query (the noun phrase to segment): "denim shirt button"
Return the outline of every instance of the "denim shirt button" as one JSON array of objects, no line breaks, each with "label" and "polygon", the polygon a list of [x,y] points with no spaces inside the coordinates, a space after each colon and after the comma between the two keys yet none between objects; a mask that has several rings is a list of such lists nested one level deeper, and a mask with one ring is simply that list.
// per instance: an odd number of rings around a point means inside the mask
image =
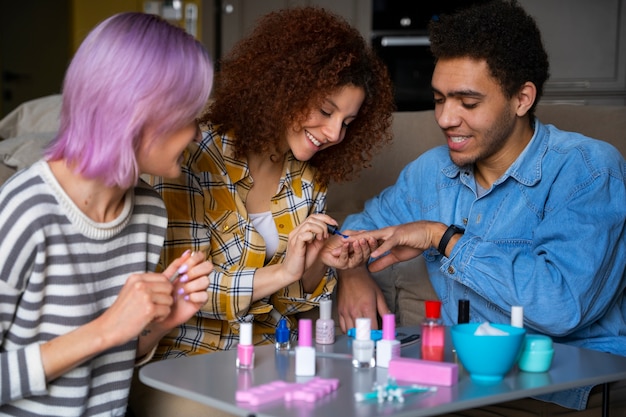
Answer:
[{"label": "denim shirt button", "polygon": [[455,273],[455,268],[452,266],[448,266],[447,270],[448,274],[452,274],[451,275]]}]

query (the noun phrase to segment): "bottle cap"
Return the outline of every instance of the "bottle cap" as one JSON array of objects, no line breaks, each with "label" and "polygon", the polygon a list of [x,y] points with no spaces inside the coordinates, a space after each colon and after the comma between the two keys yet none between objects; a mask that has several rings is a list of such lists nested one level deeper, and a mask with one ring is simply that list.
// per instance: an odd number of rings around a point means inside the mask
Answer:
[{"label": "bottle cap", "polygon": [[250,322],[245,322],[240,324],[239,339],[239,344],[242,345],[252,345],[252,323]]},{"label": "bottle cap", "polygon": [[395,314],[383,314],[382,333],[382,340],[395,340]]},{"label": "bottle cap", "polygon": [[371,340],[370,330],[371,328],[371,320],[368,318],[356,318],[356,335],[355,340]]},{"label": "bottle cap", "polygon": [[469,323],[470,307],[470,301],[467,299],[460,299],[458,302],[458,317],[457,322],[458,324]]},{"label": "bottle cap", "polygon": [[290,335],[290,331],[288,327],[287,326],[287,321],[283,318],[282,317],[279,321],[278,326],[275,333],[275,341],[279,343],[284,343],[288,341],[289,341]]},{"label": "bottle cap", "polygon": [[320,318],[321,319],[328,320],[326,319],[331,319],[332,309],[332,300],[330,299],[324,299],[319,302]]},{"label": "bottle cap", "polygon": [[298,329],[298,346],[312,347],[312,319],[300,319]]},{"label": "bottle cap", "polygon": [[512,306],[511,309],[511,326],[522,328],[524,327],[523,322],[523,307],[521,306]]},{"label": "bottle cap", "polygon": [[425,314],[426,318],[439,319],[441,316],[441,301],[435,300],[429,300],[425,301]]}]

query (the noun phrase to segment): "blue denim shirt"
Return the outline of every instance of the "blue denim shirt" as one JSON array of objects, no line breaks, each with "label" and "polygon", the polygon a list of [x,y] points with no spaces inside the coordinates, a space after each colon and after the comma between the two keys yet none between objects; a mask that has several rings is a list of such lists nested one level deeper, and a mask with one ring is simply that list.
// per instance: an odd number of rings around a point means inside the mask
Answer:
[{"label": "blue denim shirt", "polygon": [[[442,256],[434,247],[424,252],[431,282],[442,303],[442,318],[447,325],[455,324],[459,299],[470,299],[471,320],[476,322],[509,323],[511,306],[523,306],[525,326],[529,332],[549,335],[557,342],[626,356],[626,162],[617,150],[609,144],[542,124],[536,119],[534,136],[521,155],[484,195],[478,197],[473,167],[457,167],[451,160],[446,146],[433,148],[405,167],[395,184],[367,202],[363,212],[349,216],[341,228],[353,230],[368,230],[419,220],[430,220],[465,227],[465,233],[453,248],[450,258]],[[585,408],[590,387],[540,397],[571,408]]]}]

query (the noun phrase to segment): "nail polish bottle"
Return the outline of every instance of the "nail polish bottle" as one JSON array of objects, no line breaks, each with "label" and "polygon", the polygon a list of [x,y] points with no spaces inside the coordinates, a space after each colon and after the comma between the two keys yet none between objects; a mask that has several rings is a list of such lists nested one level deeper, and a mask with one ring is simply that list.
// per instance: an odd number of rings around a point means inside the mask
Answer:
[{"label": "nail polish bottle", "polygon": [[376,366],[384,368],[388,368],[389,362],[392,358],[400,357],[400,341],[395,338],[395,314],[383,314],[382,339],[376,342]]},{"label": "nail polish bottle", "polygon": [[276,351],[286,351],[290,349],[290,331],[288,327],[287,328],[287,323],[286,319],[282,318],[279,321],[278,326],[275,332],[275,347]]},{"label": "nail polish bottle", "polygon": [[298,344],[295,350],[295,376],[315,376],[316,360],[315,350],[312,344],[312,319],[300,319],[298,329]]},{"label": "nail polish bottle", "polygon": [[511,309],[511,326],[522,328],[524,327],[523,320],[524,315],[522,306],[512,306]]},{"label": "nail polish bottle", "polygon": [[356,318],[356,329],[355,340],[352,341],[353,356],[352,363],[355,368],[370,368],[375,367],[376,363],[374,355],[374,342],[371,338],[371,322],[369,318]]},{"label": "nail polish bottle", "polygon": [[316,322],[316,334],[315,332],[316,343],[321,344],[332,344],[335,340],[335,326],[334,321],[331,317],[332,311],[332,299],[322,299],[319,304],[320,317]]},{"label": "nail polish bottle", "polygon": [[429,300],[431,301],[425,301],[426,312],[424,321],[421,327],[422,349],[422,359],[434,361],[443,361],[444,354],[445,330],[441,320],[441,301]]},{"label": "nail polish bottle", "polygon": [[[467,299],[460,299],[458,302],[458,307],[457,324],[464,324],[469,323],[470,317],[470,301]],[[454,361],[458,366],[458,374],[465,372],[463,365],[458,357],[458,354],[455,347],[453,345],[452,352]]]},{"label": "nail polish bottle", "polygon": [[240,323],[239,338],[239,343],[237,347],[237,352],[236,367],[242,369],[252,369],[254,366],[254,346],[252,343],[252,323],[250,322]]},{"label": "nail polish bottle", "polygon": [[462,324],[469,323],[470,301],[467,299],[460,299],[458,302],[458,313],[457,324]]}]

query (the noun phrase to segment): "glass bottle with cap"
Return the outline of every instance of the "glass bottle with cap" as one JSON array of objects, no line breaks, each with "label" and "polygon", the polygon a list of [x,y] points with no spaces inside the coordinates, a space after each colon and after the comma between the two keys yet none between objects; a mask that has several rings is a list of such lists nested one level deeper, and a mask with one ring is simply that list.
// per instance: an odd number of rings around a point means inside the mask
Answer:
[{"label": "glass bottle with cap", "polygon": [[252,338],[253,330],[251,322],[245,322],[240,324],[239,335],[239,342],[237,348],[236,368],[251,369],[254,367],[254,361],[255,357],[254,352],[254,346],[252,342]]},{"label": "glass bottle with cap", "polygon": [[511,309],[511,326],[516,327],[523,328],[524,326],[523,322],[524,318],[524,314],[523,307],[521,306],[512,306]]},{"label": "glass bottle with cap", "polygon": [[434,300],[427,300],[425,303],[425,318],[421,328],[422,347],[421,345],[422,360],[443,361],[444,356],[445,330],[441,320],[441,302]]},{"label": "glass bottle with cap", "polygon": [[467,299],[459,299],[458,304],[458,309],[457,324],[462,324],[469,323],[470,317],[470,301]]},{"label": "glass bottle with cap", "polygon": [[320,317],[316,322],[316,331],[315,335],[317,344],[332,344],[335,340],[335,326],[334,321],[331,317],[332,313],[332,299],[324,299],[319,302]]},{"label": "glass bottle with cap", "polygon": [[300,319],[298,327],[298,344],[295,349],[295,376],[314,376],[316,371],[316,354],[315,349],[312,345],[312,319]]},{"label": "glass bottle with cap", "polygon": [[279,321],[278,326],[275,332],[275,347],[277,351],[285,351],[290,349],[290,330],[287,326],[287,321],[282,317]]},{"label": "glass bottle with cap", "polygon": [[374,346],[374,342],[371,338],[371,322],[369,318],[356,318],[356,326],[355,339],[352,343],[353,356],[352,363],[355,368],[368,368],[375,367]]},{"label": "glass bottle with cap", "polygon": [[376,365],[379,367],[388,368],[390,359],[400,357],[400,341],[396,339],[395,324],[395,314],[390,313],[383,315],[382,339],[376,342]]}]

